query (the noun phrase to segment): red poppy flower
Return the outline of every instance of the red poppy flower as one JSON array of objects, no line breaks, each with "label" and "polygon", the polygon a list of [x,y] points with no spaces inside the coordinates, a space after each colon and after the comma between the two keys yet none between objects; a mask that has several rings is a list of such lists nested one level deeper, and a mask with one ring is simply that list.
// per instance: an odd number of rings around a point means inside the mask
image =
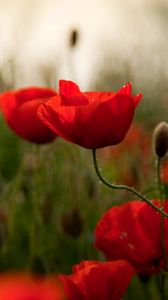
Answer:
[{"label": "red poppy flower", "polygon": [[33,276],[26,274],[14,274],[10,273],[12,274],[1,274],[0,277],[0,299],[5,300],[62,300],[66,299],[64,297],[63,288],[60,282],[56,276],[43,277],[41,276]]},{"label": "red poppy flower", "polygon": [[99,148],[120,143],[124,138],[132,122],[135,109],[141,98],[141,95],[133,96],[131,94],[131,83],[128,83],[116,93],[114,92],[88,92],[82,93],[77,85],[70,81],[60,80],[59,85],[59,94],[54,97],[47,102],[41,105],[38,111],[39,116],[44,123],[57,134],[66,140],[84,147],[92,149]]},{"label": "red poppy flower", "polygon": [[37,109],[41,103],[45,103],[48,99],[57,94],[53,90],[45,88],[39,88],[33,87],[31,88],[27,88],[16,91],[12,91],[6,92],[0,95],[0,103],[2,112],[7,123],[12,130],[17,134],[23,138],[36,143],[43,143],[50,142],[54,139],[56,135],[38,118],[37,113]]},{"label": "red poppy flower", "polygon": [[[105,255],[109,260],[124,259],[128,261],[139,273],[147,273],[158,272],[160,269],[160,263],[163,258],[161,242],[160,214],[147,204],[144,202],[134,201],[115,207],[113,207],[105,213],[101,220],[98,223],[96,227],[95,234],[96,238],[95,245],[99,250],[103,251]],[[165,219],[164,224],[164,233],[167,252],[168,254],[168,219]],[[168,202],[166,199],[164,209],[168,212]],[[159,202],[155,200],[155,204],[159,206]]]},{"label": "red poppy flower", "polygon": [[133,269],[129,263],[123,260],[113,262],[108,262],[86,261],[80,263],[80,264],[73,267],[73,274],[66,276],[67,275],[61,276],[62,281],[64,282],[65,292],[67,295],[69,300],[120,300],[125,292],[132,277],[134,272]]}]

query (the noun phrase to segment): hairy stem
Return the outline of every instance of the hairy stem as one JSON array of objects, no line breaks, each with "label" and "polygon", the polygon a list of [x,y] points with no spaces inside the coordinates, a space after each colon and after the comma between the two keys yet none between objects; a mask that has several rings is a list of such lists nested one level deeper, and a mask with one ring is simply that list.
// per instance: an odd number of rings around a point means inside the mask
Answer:
[{"label": "hairy stem", "polygon": [[130,192],[136,196],[140,199],[146,202],[147,203],[157,211],[163,215],[164,217],[168,218],[168,214],[161,208],[157,206],[152,202],[144,195],[139,192],[133,188],[126,185],[117,185],[109,182],[104,178],[103,177],[101,173],[98,165],[96,153],[96,149],[94,149],[92,150],[93,158],[93,162],[96,173],[101,182],[107,186],[112,189],[126,190],[126,191]]},{"label": "hairy stem", "polygon": [[[163,257],[165,266],[164,265],[164,270],[167,271],[168,267],[168,262],[166,252],[165,238],[163,237],[165,236],[164,231],[164,215],[161,215],[160,225],[161,243]],[[161,159],[162,158],[158,157],[157,162],[157,176],[158,186],[160,202],[160,208],[163,209],[164,207],[164,200],[163,196],[162,185],[160,175]],[[162,300],[165,300],[165,282],[166,278],[164,272],[162,272],[161,275],[161,294]]]}]

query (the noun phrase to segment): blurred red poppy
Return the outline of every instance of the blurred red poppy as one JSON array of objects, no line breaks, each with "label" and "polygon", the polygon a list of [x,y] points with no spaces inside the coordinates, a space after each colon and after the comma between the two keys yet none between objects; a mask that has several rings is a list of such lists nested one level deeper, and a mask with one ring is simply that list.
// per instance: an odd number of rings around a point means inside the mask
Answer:
[{"label": "blurred red poppy", "polygon": [[9,91],[4,93],[0,95],[0,104],[2,112],[7,123],[12,130],[17,134],[23,138],[32,142],[39,143],[44,143],[51,142],[56,136],[53,131],[52,131],[38,118],[37,113],[37,109],[41,103],[45,102],[51,97],[56,95],[56,92],[50,89],[46,88],[30,87],[32,88],[27,88],[16,91]]},{"label": "blurred red poppy", "polygon": [[141,98],[141,95],[133,96],[131,94],[132,84],[128,83],[116,93],[114,92],[88,92],[82,93],[79,88],[75,83],[70,81],[60,80],[59,85],[59,94],[54,97],[40,106],[38,113],[39,116],[44,123],[58,135],[68,141],[90,149],[102,148],[106,146],[118,144],[123,140],[132,122],[135,109]]},{"label": "blurred red poppy", "polygon": [[[101,220],[97,224],[95,232],[96,239],[95,244],[96,248],[102,251],[109,260],[124,259],[128,261],[139,273],[148,273],[159,272],[160,268],[160,264],[163,259],[161,238],[160,219],[160,214],[157,212],[150,206],[144,202],[134,201],[119,206],[113,207],[105,213]],[[168,220],[165,218],[164,225],[164,233],[167,252],[168,254]],[[168,211],[168,201],[166,200],[164,205],[165,211]],[[158,201],[154,201],[156,205],[160,206]]]},{"label": "blurred red poppy", "polygon": [[65,291],[67,295],[69,300],[120,300],[125,292],[134,273],[133,269],[129,263],[123,260],[111,262],[84,261],[73,267],[73,274],[67,276],[65,275],[60,277],[64,283]]},{"label": "blurred red poppy", "polygon": [[65,300],[64,295],[63,288],[60,282],[56,276],[50,276],[46,277],[38,276],[32,276],[27,274],[23,274],[8,273],[4,274],[0,274],[0,299],[5,300]]}]

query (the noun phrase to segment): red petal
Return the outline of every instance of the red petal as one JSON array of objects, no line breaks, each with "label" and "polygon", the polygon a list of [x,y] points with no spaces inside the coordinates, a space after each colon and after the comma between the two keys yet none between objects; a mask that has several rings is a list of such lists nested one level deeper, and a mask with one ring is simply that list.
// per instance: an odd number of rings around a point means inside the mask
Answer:
[{"label": "red petal", "polygon": [[79,290],[77,285],[76,284],[71,278],[71,276],[62,275],[61,274],[60,279],[63,282],[64,286],[65,294],[67,295],[68,299],[69,300],[82,300],[83,298]]},{"label": "red petal", "polygon": [[13,92],[7,92],[5,93],[0,95],[0,99],[1,109],[6,120],[8,122],[11,116],[12,112],[17,106],[17,99],[14,94]]},{"label": "red petal", "polygon": [[62,100],[62,104],[65,105],[76,105],[87,104],[88,102],[87,100],[82,93],[77,85],[73,82],[72,81],[60,80],[59,83],[59,94]]},{"label": "red petal", "polygon": [[139,95],[133,96],[133,99],[135,107],[138,105],[143,95],[141,94],[137,94]]},{"label": "red petal", "polygon": [[114,144],[121,142],[128,130],[131,124],[133,118],[134,110],[134,105],[132,99],[126,95],[120,95],[116,94],[111,100],[100,103],[98,102],[94,102],[87,105],[79,106],[60,106],[58,105],[55,97],[53,97],[49,103],[42,104],[39,109],[39,116],[47,126],[60,136],[67,140],[80,145],[86,148],[99,148]]},{"label": "red petal", "polygon": [[131,96],[132,88],[132,82],[127,82],[129,83],[125,83],[127,84],[125,85],[120,89],[118,93],[121,94],[125,94],[129,96]]},{"label": "red petal", "polygon": [[28,274],[16,273],[12,273],[6,274],[8,273],[4,274],[0,274],[0,299],[7,300],[21,300],[25,299],[48,300],[61,300],[65,299],[64,296],[63,289],[60,281],[58,281],[58,277],[54,276],[43,277],[41,276],[32,276]]},{"label": "red petal", "polygon": [[[73,125],[74,117],[75,119],[75,114],[76,110],[74,106],[59,106],[57,101],[57,97],[53,97],[50,101],[45,104],[41,104],[39,108],[38,109],[38,117],[52,130],[60,136],[66,140],[70,142],[74,139],[74,135],[75,125]],[[71,130],[73,126],[74,130]]]},{"label": "red petal", "polygon": [[149,272],[155,268],[158,272],[158,267],[154,264],[158,261],[159,262],[161,255],[159,216],[154,209],[147,204],[143,202],[134,201],[112,208],[106,212],[102,218],[98,223],[96,227],[95,236],[96,234],[96,240],[95,244],[97,248],[104,252],[108,259],[125,259],[129,261],[135,268],[141,272]]},{"label": "red petal", "polygon": [[14,93],[14,94],[16,97],[18,105],[20,105],[22,103],[27,101],[36,99],[49,98],[56,95],[56,92],[53,90],[48,88],[36,87],[31,87],[27,88],[21,89],[15,92]]},{"label": "red petal", "polygon": [[37,116],[37,109],[41,103],[46,101],[52,96],[57,94],[53,90],[44,88],[38,88],[34,87],[20,90],[15,92],[8,92],[0,95],[1,108],[5,119],[11,129],[15,131],[15,133],[28,140],[37,143],[44,143],[52,141],[55,138],[55,134],[46,126],[41,121]]},{"label": "red petal", "polygon": [[[103,300],[101,299],[112,300],[110,299],[116,300],[120,299],[123,295],[129,283],[134,272],[133,269],[129,263],[123,260],[111,262],[95,262],[95,263],[87,261],[82,263],[83,268],[81,268],[73,274],[68,276],[62,276],[62,279],[65,285],[65,292],[67,293],[68,299],[73,300],[80,300],[78,299],[87,300]],[[81,264],[78,265],[81,266]]]},{"label": "red petal", "polygon": [[86,268],[91,266],[94,265],[98,264],[98,262],[96,261],[81,261],[83,262],[78,263],[80,264],[74,265],[72,269],[74,273]]}]

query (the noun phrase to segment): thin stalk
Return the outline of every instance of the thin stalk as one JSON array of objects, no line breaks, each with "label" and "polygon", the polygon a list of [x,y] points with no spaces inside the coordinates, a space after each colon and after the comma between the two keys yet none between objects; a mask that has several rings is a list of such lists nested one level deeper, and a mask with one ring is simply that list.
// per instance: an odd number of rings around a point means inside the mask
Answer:
[{"label": "thin stalk", "polygon": [[41,218],[39,206],[39,198],[40,200],[39,191],[39,174],[40,176],[39,170],[40,162],[41,164],[40,157],[42,149],[39,145],[34,145],[32,150],[33,158],[33,175],[32,173],[33,179],[33,186],[30,192],[30,197],[32,213],[31,223],[30,240],[30,263],[32,266],[34,258],[38,252],[39,251],[38,246],[38,239],[39,229],[41,226]]},{"label": "thin stalk", "polygon": [[[162,251],[165,267],[165,271],[167,271],[168,269],[168,262],[166,252],[166,248],[164,236],[164,215],[161,215],[160,225],[161,243]],[[163,209],[164,207],[164,201],[162,187],[161,179],[160,175],[161,159],[162,158],[158,157],[157,162],[157,176],[158,186],[160,202],[160,208]],[[165,273],[163,272],[161,272],[161,294],[162,300],[165,300],[165,279],[166,281]]]},{"label": "thin stalk", "polygon": [[[163,209],[164,209],[164,200],[163,196],[162,185],[160,175],[161,160],[162,159],[158,158],[157,163],[157,174],[158,186],[160,202],[160,208]],[[165,264],[165,271],[167,271],[168,269],[168,261],[166,253],[166,248],[164,236],[164,217],[165,216],[161,215],[161,235],[162,251],[163,255]]]},{"label": "thin stalk", "polygon": [[125,185],[117,185],[109,182],[104,178],[100,172],[99,166],[98,165],[96,153],[96,149],[94,149],[92,150],[93,158],[93,162],[96,173],[101,182],[110,188],[114,189],[125,190],[129,192],[130,192],[136,196],[140,199],[146,202],[147,203],[157,211],[163,215],[164,217],[168,218],[168,214],[165,212],[159,207],[158,207],[153,203],[144,195],[139,192],[133,188]]}]

